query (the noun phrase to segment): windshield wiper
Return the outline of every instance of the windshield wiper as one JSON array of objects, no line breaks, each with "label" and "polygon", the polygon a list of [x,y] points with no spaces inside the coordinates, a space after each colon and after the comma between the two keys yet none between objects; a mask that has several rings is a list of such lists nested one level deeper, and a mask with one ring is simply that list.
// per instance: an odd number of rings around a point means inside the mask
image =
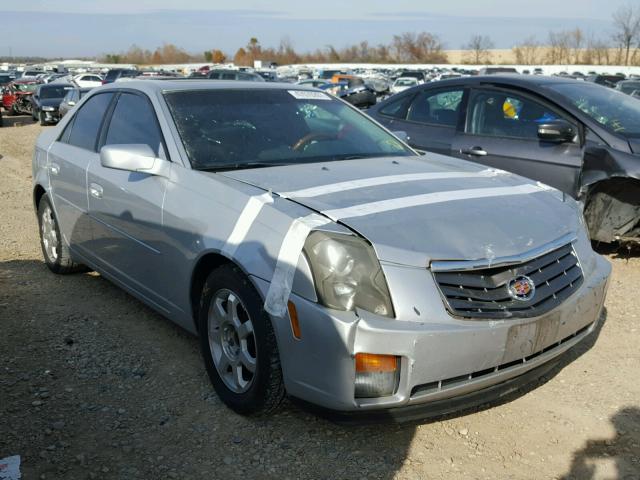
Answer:
[{"label": "windshield wiper", "polygon": [[237,163],[233,163],[221,164],[213,166],[207,167],[200,167],[196,169],[200,171],[215,172],[221,172],[226,171],[248,169],[270,167],[291,165],[288,163],[260,162],[239,162]]}]

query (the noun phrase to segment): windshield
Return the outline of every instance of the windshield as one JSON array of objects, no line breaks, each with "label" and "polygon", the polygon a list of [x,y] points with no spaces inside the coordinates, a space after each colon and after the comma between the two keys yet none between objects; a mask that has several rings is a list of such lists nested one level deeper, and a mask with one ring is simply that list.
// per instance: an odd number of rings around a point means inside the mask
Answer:
[{"label": "windshield", "polygon": [[573,104],[608,130],[612,132],[628,136],[635,136],[640,135],[640,102],[634,101],[625,94],[615,90],[601,86],[576,82],[575,84],[571,83],[553,85],[549,87],[568,98]]},{"label": "windshield", "polygon": [[344,103],[318,91],[257,89],[253,90],[197,90],[165,93],[165,97],[193,168],[210,169],[248,168],[391,155],[395,156],[416,155],[410,149],[365,116]]},{"label": "windshield", "polygon": [[74,87],[68,86],[56,86],[52,87],[41,88],[39,94],[41,99],[48,99],[63,98],[69,90]]}]

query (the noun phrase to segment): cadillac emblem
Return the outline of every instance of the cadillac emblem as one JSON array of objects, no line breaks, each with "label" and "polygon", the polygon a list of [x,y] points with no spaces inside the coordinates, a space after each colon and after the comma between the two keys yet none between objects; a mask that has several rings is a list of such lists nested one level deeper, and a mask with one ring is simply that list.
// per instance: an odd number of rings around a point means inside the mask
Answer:
[{"label": "cadillac emblem", "polygon": [[535,285],[529,277],[525,276],[520,276],[511,280],[508,285],[508,291],[511,297],[516,300],[523,301],[528,301],[532,299],[535,293]]}]

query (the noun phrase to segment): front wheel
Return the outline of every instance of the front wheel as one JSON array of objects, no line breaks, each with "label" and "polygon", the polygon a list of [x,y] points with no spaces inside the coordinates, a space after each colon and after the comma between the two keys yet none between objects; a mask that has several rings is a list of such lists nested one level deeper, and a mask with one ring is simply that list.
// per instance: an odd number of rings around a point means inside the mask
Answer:
[{"label": "front wheel", "polygon": [[241,414],[265,414],[276,410],[283,400],[285,393],[276,339],[270,319],[262,307],[261,297],[245,275],[235,266],[228,264],[215,269],[208,277],[202,291],[199,314],[200,345],[206,368],[216,393],[227,406]]},{"label": "front wheel", "polygon": [[48,195],[44,194],[40,200],[38,207],[38,219],[40,234],[41,246],[45,262],[47,266],[52,272],[60,274],[73,273],[85,270],[87,269],[83,265],[75,263],[71,258],[68,247],[62,240],[58,223]]},{"label": "front wheel", "polygon": [[46,126],[47,124],[45,117],[45,114],[42,112],[39,113],[39,117],[40,125],[42,126]]}]

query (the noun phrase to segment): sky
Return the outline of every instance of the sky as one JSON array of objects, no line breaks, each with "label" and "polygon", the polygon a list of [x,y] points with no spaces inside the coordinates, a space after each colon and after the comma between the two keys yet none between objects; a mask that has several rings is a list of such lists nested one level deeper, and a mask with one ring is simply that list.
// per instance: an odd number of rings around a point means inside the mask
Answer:
[{"label": "sky", "polygon": [[287,37],[298,51],[307,51],[332,45],[338,48],[364,40],[372,44],[389,43],[395,33],[426,31],[437,34],[448,49],[461,49],[473,34],[488,35],[497,48],[509,48],[526,37],[533,36],[544,43],[549,31],[579,27],[588,33],[600,37],[610,37],[612,13],[621,6],[630,4],[630,0],[450,0],[446,1],[410,0],[306,0],[286,0],[221,2],[214,0],[74,0],[31,0],[27,2],[0,1],[0,55],[62,57],[93,56],[124,51],[133,44],[152,50],[164,43],[172,43],[194,54],[216,48],[232,54],[251,37],[257,37],[263,46],[277,46],[283,37]]}]

